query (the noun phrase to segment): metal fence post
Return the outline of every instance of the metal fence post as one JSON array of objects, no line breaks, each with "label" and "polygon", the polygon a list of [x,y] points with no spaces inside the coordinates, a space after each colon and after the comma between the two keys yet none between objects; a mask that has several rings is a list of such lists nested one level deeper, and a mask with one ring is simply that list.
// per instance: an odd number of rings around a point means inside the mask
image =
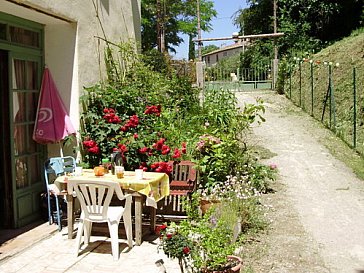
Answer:
[{"label": "metal fence post", "polygon": [[299,105],[301,108],[302,100],[302,75],[301,71],[302,73],[301,68],[301,60],[299,60]]},{"label": "metal fence post", "polygon": [[357,107],[356,89],[356,69],[357,68],[353,67],[353,147],[356,148],[357,136],[357,117],[356,119],[357,112],[356,105]]},{"label": "metal fence post", "polygon": [[330,128],[332,128],[332,122],[334,126],[333,128],[335,132],[336,130],[336,116],[335,105],[334,94],[334,90],[332,80],[332,65],[333,64],[329,63],[329,81],[330,99]]},{"label": "metal fence post", "polygon": [[313,71],[313,62],[314,61],[310,60],[310,67],[311,83],[311,116],[314,116],[314,88]]},{"label": "metal fence post", "polygon": [[289,79],[289,98],[292,99],[292,64],[290,64],[289,73],[290,78]]},{"label": "metal fence post", "polygon": [[329,111],[329,126],[331,130],[332,126],[332,96],[331,79],[331,67],[332,66],[328,65],[329,73],[328,72],[329,76],[328,74],[329,80],[328,78],[329,84],[329,100],[330,104]]}]

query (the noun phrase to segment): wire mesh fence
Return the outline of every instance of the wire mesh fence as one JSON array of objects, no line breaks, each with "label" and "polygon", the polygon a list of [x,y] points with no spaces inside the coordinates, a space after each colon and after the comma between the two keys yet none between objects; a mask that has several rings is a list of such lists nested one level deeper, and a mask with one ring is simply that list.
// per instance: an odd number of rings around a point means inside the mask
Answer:
[{"label": "wire mesh fence", "polygon": [[364,155],[364,92],[363,66],[361,64],[355,65],[347,63],[324,62],[295,58],[292,63],[288,66],[288,77],[285,83],[285,90],[286,96],[312,116],[323,123],[328,128],[335,132],[340,138],[362,155]]}]

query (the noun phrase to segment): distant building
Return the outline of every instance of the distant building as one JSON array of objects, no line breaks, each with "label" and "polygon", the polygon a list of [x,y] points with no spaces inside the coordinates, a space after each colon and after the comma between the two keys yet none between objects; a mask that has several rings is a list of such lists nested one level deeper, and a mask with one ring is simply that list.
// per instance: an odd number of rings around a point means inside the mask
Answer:
[{"label": "distant building", "polygon": [[244,40],[246,41],[241,41],[237,42],[234,44],[222,47],[221,48],[208,53],[203,55],[202,59],[206,64],[207,67],[213,66],[224,58],[232,56],[244,51],[250,44],[250,40]]}]

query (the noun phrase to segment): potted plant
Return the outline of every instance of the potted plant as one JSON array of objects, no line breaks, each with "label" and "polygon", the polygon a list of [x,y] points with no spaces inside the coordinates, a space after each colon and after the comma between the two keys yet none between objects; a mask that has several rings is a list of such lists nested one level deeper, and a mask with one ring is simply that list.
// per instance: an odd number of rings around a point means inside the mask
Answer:
[{"label": "potted plant", "polygon": [[160,243],[157,249],[162,249],[168,258],[174,258],[178,259],[179,267],[180,265],[181,272],[184,272],[184,269],[188,267],[190,256],[191,250],[193,246],[191,238],[184,234],[179,232],[178,226],[173,222],[168,226],[165,224],[158,226],[156,232],[160,237]]},{"label": "potted plant", "polygon": [[[181,267],[181,271],[210,273],[227,272],[238,272],[242,265],[242,259],[233,255],[237,247],[238,243],[234,235],[234,228],[231,220],[235,214],[230,215],[230,209],[222,209],[223,205],[217,209],[210,209],[207,213],[202,216],[195,213],[197,204],[196,200],[189,203],[191,207],[187,208],[188,219],[181,221],[178,225],[173,222],[168,226],[164,225],[159,228],[161,236],[159,248],[163,249],[167,256],[173,258],[177,258]],[[195,194],[192,199],[199,198]]]}]

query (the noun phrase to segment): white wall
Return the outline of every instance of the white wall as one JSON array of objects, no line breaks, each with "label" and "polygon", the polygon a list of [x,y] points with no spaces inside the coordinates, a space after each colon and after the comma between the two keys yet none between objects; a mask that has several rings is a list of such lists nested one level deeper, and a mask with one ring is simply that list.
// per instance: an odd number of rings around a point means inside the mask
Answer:
[{"label": "white wall", "polygon": [[[45,25],[45,62],[49,68],[74,125],[77,129],[79,125],[79,98],[84,86],[90,86],[105,77],[105,69],[103,65],[103,56],[105,43],[96,37],[104,37],[102,26],[107,39],[115,44],[124,41],[140,41],[140,0],[121,0],[117,1],[103,0],[64,0],[60,1],[38,0],[24,0],[10,1],[0,0],[0,11],[40,23]],[[100,22],[97,17],[93,2],[98,10]],[[50,146],[50,154],[54,150]],[[17,2],[23,5],[18,5]]]}]

